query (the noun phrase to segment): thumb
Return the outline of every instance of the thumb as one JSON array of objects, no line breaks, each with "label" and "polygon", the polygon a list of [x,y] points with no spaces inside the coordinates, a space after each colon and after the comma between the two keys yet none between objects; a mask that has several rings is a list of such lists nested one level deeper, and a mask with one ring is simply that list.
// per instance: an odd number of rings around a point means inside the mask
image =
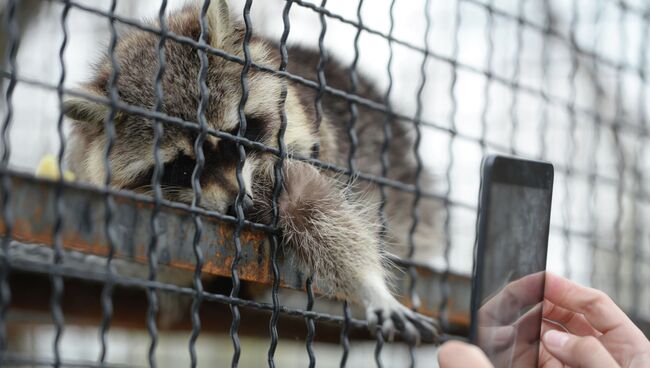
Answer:
[{"label": "thumb", "polygon": [[620,367],[617,363],[598,339],[593,336],[580,337],[567,333],[554,330],[550,330],[544,334],[542,341],[547,351],[562,363],[566,365],[578,368],[607,368]]}]

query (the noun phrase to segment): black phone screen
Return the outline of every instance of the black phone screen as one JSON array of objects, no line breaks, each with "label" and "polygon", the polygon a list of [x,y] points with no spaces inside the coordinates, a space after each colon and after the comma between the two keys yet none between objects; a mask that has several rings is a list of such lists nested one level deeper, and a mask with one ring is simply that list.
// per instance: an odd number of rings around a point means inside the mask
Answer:
[{"label": "black phone screen", "polygon": [[477,242],[475,252],[475,264],[472,295],[472,340],[481,348],[496,367],[528,367],[537,365],[541,324],[545,269],[552,194],[553,172],[552,164],[498,156],[490,156],[484,161],[480,200]]}]

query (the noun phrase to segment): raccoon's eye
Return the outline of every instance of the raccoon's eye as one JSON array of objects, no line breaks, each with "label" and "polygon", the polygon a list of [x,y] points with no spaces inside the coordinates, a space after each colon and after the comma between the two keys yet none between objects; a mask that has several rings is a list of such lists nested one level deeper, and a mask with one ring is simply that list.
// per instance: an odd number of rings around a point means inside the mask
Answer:
[{"label": "raccoon's eye", "polygon": [[[254,141],[261,141],[264,137],[266,128],[265,123],[263,119],[255,116],[246,115],[246,121],[247,125],[246,130],[244,137],[249,140]],[[230,134],[235,135],[239,134],[238,133],[238,127],[227,132]]]},{"label": "raccoon's eye", "polygon": [[245,138],[254,141],[261,141],[264,136],[265,132],[265,124],[264,120],[259,117],[255,116],[248,116],[247,114],[246,119],[247,125],[245,134]]},{"label": "raccoon's eye", "polygon": [[192,175],[195,165],[195,159],[181,153],[175,160],[165,164],[164,169],[163,176],[161,180],[161,185],[165,186],[188,187],[192,187],[191,181]]}]

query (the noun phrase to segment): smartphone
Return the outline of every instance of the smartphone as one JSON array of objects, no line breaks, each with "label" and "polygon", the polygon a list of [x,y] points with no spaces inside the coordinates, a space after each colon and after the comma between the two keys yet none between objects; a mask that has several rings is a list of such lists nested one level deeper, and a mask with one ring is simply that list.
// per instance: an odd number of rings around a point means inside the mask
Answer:
[{"label": "smartphone", "polygon": [[537,366],[539,350],[545,275],[554,170],[550,163],[496,155],[490,155],[483,159],[472,282],[470,340],[484,351],[495,367],[530,367]]}]

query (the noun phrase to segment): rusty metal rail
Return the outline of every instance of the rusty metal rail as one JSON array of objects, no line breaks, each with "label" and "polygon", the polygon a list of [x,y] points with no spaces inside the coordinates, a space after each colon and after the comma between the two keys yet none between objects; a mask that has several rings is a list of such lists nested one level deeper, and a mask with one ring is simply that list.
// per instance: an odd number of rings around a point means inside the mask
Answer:
[{"label": "rusty metal rail", "polygon": [[[102,189],[77,183],[65,183],[61,192],[64,205],[61,235],[65,251],[76,251],[87,255],[104,256],[108,254],[109,246],[105,234],[105,193]],[[39,245],[48,249],[53,241],[52,235],[55,216],[55,193],[58,183],[12,172],[8,174],[12,182],[10,209],[13,219],[12,237],[19,242]],[[153,205],[145,198],[139,198],[129,193],[113,192],[116,204],[113,224],[116,235],[115,257],[146,264],[151,234],[149,222]],[[163,205],[159,214],[160,230],[157,252],[159,265],[194,272],[195,260],[192,245],[194,233],[192,214],[184,210]],[[204,256],[203,274],[230,277],[234,250],[232,242],[233,225],[222,220],[204,215],[200,246]],[[242,257],[239,266],[241,280],[268,285],[273,283],[268,238],[264,232],[248,228],[241,231]],[[453,274],[448,276],[449,288],[448,320],[454,331],[465,331],[469,324],[470,279],[465,276]],[[421,265],[415,267],[418,275],[417,293],[420,297],[420,312],[435,316],[442,297],[442,272]],[[281,251],[279,257],[280,287],[301,290],[305,289],[306,276],[293,267],[292,252]],[[405,265],[398,265],[394,273],[396,291],[402,296],[408,295],[409,280]],[[0,231],[3,235],[6,228],[3,217],[0,221]],[[322,294],[325,290],[319,289],[316,281],[315,292]],[[21,257],[20,253],[13,252],[10,257]],[[402,297],[403,302],[409,304],[408,298]],[[12,250],[21,246],[13,244]]]}]

